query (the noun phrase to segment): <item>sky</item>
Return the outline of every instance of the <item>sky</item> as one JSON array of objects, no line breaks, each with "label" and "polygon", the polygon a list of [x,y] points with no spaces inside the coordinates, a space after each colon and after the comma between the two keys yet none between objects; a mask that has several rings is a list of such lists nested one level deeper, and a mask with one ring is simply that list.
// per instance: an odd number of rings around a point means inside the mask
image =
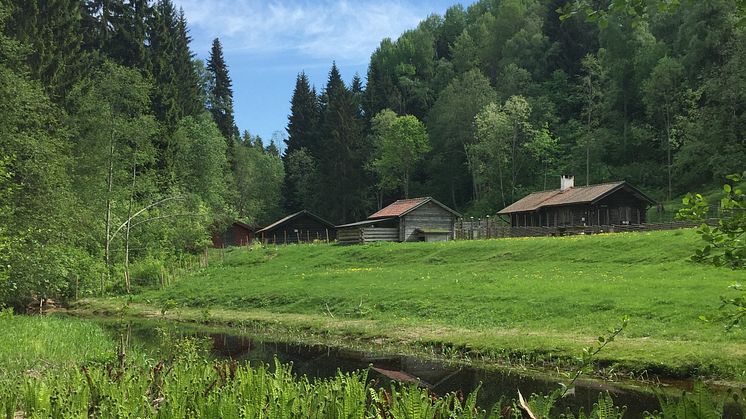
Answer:
[{"label": "sky", "polygon": [[[174,0],[175,6],[184,8],[192,39],[191,47],[199,59],[208,59],[212,39],[220,38],[233,85],[235,117],[239,130],[262,136],[266,145],[275,135],[284,138],[291,98],[297,74],[303,70],[319,91],[324,87],[333,61],[348,84],[357,72],[364,81],[370,56],[384,37],[395,39],[406,30],[411,29],[432,13],[444,14],[447,9],[459,0],[418,1],[414,0],[269,0]],[[474,1],[460,2],[467,5]]]}]

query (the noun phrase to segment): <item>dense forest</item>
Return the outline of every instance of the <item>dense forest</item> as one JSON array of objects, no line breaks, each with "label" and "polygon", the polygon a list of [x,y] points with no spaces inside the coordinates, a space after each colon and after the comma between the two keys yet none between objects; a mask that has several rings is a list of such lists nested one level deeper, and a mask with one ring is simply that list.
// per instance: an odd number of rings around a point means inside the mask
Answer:
[{"label": "dense forest", "polygon": [[113,290],[126,291],[157,278],[164,266],[204,250],[212,234],[236,218],[255,223],[267,222],[278,215],[284,168],[277,147],[247,133],[240,135],[233,120],[232,87],[219,39],[214,41],[206,64],[194,58],[184,12],[176,9],[170,0],[51,0],[47,1],[5,0],[0,2],[0,236],[0,303],[19,305],[33,298],[65,298]]},{"label": "dense forest", "polygon": [[[574,174],[576,186],[625,179],[660,200],[668,200],[689,190],[722,180],[724,175],[742,170],[746,159],[746,34],[743,27],[743,3],[732,0],[694,1],[607,2],[630,7],[610,7],[602,20],[585,13],[565,14],[567,0],[482,0],[466,8],[455,4],[443,16],[433,15],[395,40],[384,39],[371,58],[364,89],[356,78],[348,88],[341,84],[336,66],[331,70],[328,83],[318,96],[303,74],[298,76],[289,123],[285,161],[287,209],[310,208],[335,221],[355,221],[383,203],[405,196],[430,195],[463,212],[478,215],[491,214],[532,191],[558,188],[560,174]],[[426,144],[401,140],[412,137],[392,125],[397,116],[414,116],[426,126]],[[385,139],[387,135],[400,139],[395,145]]]},{"label": "dense forest", "polygon": [[393,199],[428,194],[467,214],[490,214],[531,191],[556,187],[560,173],[576,174],[576,185],[626,179],[663,200],[743,169],[746,158],[746,35],[738,0],[686,1],[658,9],[654,0],[641,16],[612,8],[602,21],[589,21],[585,13],[560,16],[566,0],[482,0],[466,8],[455,4],[443,16],[433,15],[395,40],[384,39],[372,55],[365,80],[357,76],[347,85],[333,64],[326,84],[317,91],[301,71],[292,96],[285,148],[239,130],[234,120],[232,83],[219,39],[214,40],[207,62],[194,58],[186,17],[170,0],[0,0],[0,304],[20,305],[41,297],[70,298],[103,292],[125,292],[155,282],[163,269],[204,250],[211,235],[236,219],[262,226],[285,213],[307,208],[336,223],[357,221]]}]

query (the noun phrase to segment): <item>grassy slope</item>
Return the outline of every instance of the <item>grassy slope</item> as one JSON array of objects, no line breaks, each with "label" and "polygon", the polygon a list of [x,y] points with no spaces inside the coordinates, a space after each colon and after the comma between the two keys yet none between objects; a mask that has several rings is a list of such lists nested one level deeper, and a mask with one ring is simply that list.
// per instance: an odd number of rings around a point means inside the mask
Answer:
[{"label": "grassy slope", "polygon": [[135,299],[158,306],[170,299],[185,307],[209,307],[244,311],[235,318],[267,320],[298,324],[311,329],[340,329],[370,337],[380,336],[407,343],[450,344],[493,353],[572,355],[627,314],[632,320],[622,339],[609,346],[603,356],[635,370],[649,369],[682,375],[704,373],[746,380],[746,345],[742,331],[726,334],[720,326],[700,322],[699,315],[716,315],[720,296],[728,293],[728,285],[744,277],[744,273],[694,264],[686,260],[698,244],[696,234],[690,230],[667,232],[621,234],[584,237],[508,239],[470,242],[387,244],[343,247],[323,245],[308,245],[228,250],[223,263],[218,263],[165,290],[146,292]]}]

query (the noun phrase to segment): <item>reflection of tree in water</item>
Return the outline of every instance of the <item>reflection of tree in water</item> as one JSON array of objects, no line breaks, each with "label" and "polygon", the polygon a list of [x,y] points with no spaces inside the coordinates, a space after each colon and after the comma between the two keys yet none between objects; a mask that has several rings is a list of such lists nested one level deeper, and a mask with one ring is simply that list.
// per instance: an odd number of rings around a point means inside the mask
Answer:
[{"label": "reflection of tree in water", "polygon": [[[502,398],[515,398],[519,389],[525,396],[533,393],[548,394],[559,386],[559,380],[548,376],[535,376],[521,375],[514,371],[492,371],[476,368],[423,360],[407,356],[389,355],[335,348],[319,345],[302,345],[259,341],[244,335],[202,331],[196,329],[180,328],[169,325],[167,329],[174,339],[182,337],[197,337],[208,338],[212,342],[211,355],[219,359],[231,359],[255,364],[263,363],[273,368],[275,356],[282,364],[292,363],[293,372],[298,376],[305,375],[312,379],[334,377],[339,369],[344,372],[366,369],[373,365],[368,378],[379,386],[388,386],[394,381],[409,381],[419,379],[419,385],[441,396],[449,392],[460,391],[467,395],[479,386],[478,405],[485,409],[489,409]],[[581,381],[576,384],[575,393],[558,402],[559,411],[563,411],[568,407],[575,411],[582,407],[589,412],[601,393],[610,392],[616,405],[626,405],[628,417],[641,417],[644,410],[653,411],[659,407],[657,398],[653,394],[618,389],[609,384],[590,381]],[[157,354],[160,338],[164,333],[149,325],[138,324],[132,327],[132,344],[148,349]]]}]

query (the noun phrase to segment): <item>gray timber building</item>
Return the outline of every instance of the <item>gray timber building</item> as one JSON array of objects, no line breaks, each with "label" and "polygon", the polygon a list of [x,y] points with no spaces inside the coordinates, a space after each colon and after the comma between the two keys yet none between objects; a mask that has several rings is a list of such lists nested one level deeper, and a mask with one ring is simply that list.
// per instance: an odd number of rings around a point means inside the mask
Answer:
[{"label": "gray timber building", "polygon": [[383,241],[401,242],[424,241],[444,241],[453,240],[455,236],[455,226],[457,219],[461,217],[459,213],[430,197],[415,198],[399,200],[376,212],[363,221],[337,226],[337,239],[339,243],[350,244]]}]

